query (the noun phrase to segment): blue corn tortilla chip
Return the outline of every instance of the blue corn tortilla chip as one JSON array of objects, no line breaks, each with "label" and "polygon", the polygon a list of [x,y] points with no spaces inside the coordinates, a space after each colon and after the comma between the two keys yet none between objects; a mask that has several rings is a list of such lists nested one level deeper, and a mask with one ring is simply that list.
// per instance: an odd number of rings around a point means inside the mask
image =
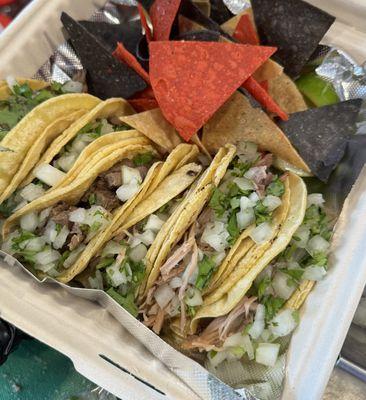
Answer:
[{"label": "blue corn tortilla chip", "polygon": [[110,52],[113,52],[117,46],[117,42],[122,42],[128,51],[136,56],[137,48],[139,42],[143,36],[142,34],[141,25],[139,20],[133,20],[122,24],[111,24],[106,22],[92,21],[80,21],[78,22],[100,41],[101,41]]},{"label": "blue corn tortilla chip", "polygon": [[316,49],[318,44],[335,20],[335,18],[327,13],[301,0],[251,0],[255,20],[261,43],[264,45],[277,46],[278,50],[273,58],[281,64],[284,68],[286,73],[293,78],[298,76],[309,59]]},{"label": "blue corn tortilla chip", "polygon": [[234,13],[233,15],[231,12],[226,6],[223,1],[224,0],[212,0],[210,1],[211,7],[210,18],[214,21],[220,25],[221,25],[233,17]]},{"label": "blue corn tortilla chip", "polygon": [[356,130],[356,121],[362,103],[362,99],[354,99],[335,104],[291,114],[288,121],[280,121],[278,124],[316,177],[326,183],[331,173],[341,160],[344,155],[347,144],[350,139]]},{"label": "blue corn tortilla chip", "polygon": [[191,31],[183,34],[178,37],[178,40],[193,41],[202,41],[215,42],[219,41],[220,37],[220,33],[216,31],[206,30],[201,30],[199,31]]},{"label": "blue corn tortilla chip", "polygon": [[71,43],[81,62],[87,73],[88,92],[102,99],[107,99],[113,97],[121,97],[127,99],[131,97],[138,92],[144,90],[147,86],[144,80],[132,69],[125,64],[116,59],[103,45],[100,41],[91,34],[83,26],[73,19],[66,13],[62,13],[61,20],[70,38]]}]

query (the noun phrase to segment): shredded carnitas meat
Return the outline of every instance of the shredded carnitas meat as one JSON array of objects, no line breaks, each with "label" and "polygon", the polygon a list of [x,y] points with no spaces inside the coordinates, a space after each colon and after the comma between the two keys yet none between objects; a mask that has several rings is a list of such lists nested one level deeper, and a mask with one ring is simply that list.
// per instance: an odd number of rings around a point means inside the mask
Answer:
[{"label": "shredded carnitas meat", "polygon": [[[182,244],[178,245],[171,255],[160,269],[160,275],[153,287],[150,288],[144,302],[140,308],[140,312],[143,316],[145,325],[152,328],[157,334],[161,331],[166,316],[175,316],[180,305],[180,327],[182,332],[186,324],[186,306],[184,300],[186,292],[189,286],[189,279],[196,271],[198,267],[198,247],[196,241],[196,222],[191,227],[188,235],[185,239]],[[182,285],[174,289],[175,295],[165,308],[161,309],[157,302],[154,295],[159,286],[170,283],[172,279],[179,276],[182,278]]]},{"label": "shredded carnitas meat", "polygon": [[187,339],[183,346],[185,349],[194,349],[208,351],[221,347],[225,340],[230,336],[244,329],[247,324],[252,322],[257,306],[256,297],[244,297],[236,307],[227,315],[215,318],[199,335],[195,335]]}]

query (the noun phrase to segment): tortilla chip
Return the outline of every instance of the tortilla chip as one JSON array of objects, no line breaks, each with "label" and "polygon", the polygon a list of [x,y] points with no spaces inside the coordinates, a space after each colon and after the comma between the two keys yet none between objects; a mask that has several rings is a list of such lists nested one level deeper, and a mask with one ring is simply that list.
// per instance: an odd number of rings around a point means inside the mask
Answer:
[{"label": "tortilla chip", "polygon": [[310,172],[309,168],[305,163],[282,131],[277,126],[262,110],[252,107],[247,98],[237,91],[229,100],[213,117],[204,127],[202,141],[206,148],[213,153],[222,146],[227,143],[235,144],[241,141],[248,141],[256,143],[262,150],[266,150],[305,171]]},{"label": "tortilla chip", "polygon": [[212,0],[210,1],[211,5],[211,13],[209,14],[210,18],[216,22],[221,25],[228,21],[229,19],[233,17],[232,13],[225,4],[223,0]]},{"label": "tortilla chip", "polygon": [[69,115],[74,112],[82,110],[89,111],[99,104],[100,100],[88,94],[67,94],[52,98],[42,103],[27,114],[5,137],[0,144],[11,151],[4,152],[0,152],[0,192],[1,194],[10,183],[13,177],[21,165],[27,153],[37,139],[44,131],[50,125],[56,120]]},{"label": "tortilla chip", "polygon": [[227,314],[236,306],[251,287],[255,279],[264,268],[287,247],[297,229],[303,221],[305,213],[307,200],[307,190],[305,184],[301,178],[293,174],[289,173],[290,199],[290,205],[286,219],[281,226],[277,236],[268,250],[257,260],[255,264],[251,266],[245,275],[241,278],[216,302],[198,309],[197,313],[192,321],[191,327],[195,329],[199,320],[203,318],[212,318],[221,316]]},{"label": "tortilla chip", "polygon": [[308,108],[304,99],[301,93],[298,89],[295,83],[284,72],[282,74],[272,79],[268,79],[269,89],[269,93],[271,96],[284,111],[289,114],[293,113],[307,110]]},{"label": "tortilla chip", "polygon": [[0,196],[0,204],[5,200],[20,186],[22,182],[28,175],[33,168],[34,168],[44,151],[56,137],[58,137],[66,129],[78,119],[83,116],[86,112],[85,110],[80,110],[63,117],[57,119],[45,129],[43,133],[38,137],[29,150],[22,164],[12,179],[10,183]]},{"label": "tortilla chip", "polygon": [[138,131],[142,133],[152,141],[157,144],[165,150],[170,151],[182,141],[174,128],[164,117],[159,109],[155,109],[140,113],[121,117],[120,120]]}]

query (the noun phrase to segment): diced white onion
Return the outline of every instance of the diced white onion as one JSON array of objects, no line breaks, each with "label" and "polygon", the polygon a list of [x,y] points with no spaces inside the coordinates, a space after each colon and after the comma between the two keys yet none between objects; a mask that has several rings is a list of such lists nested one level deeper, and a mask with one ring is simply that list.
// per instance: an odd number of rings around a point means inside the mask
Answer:
[{"label": "diced white onion", "polygon": [[102,290],[104,289],[103,278],[101,272],[98,270],[97,270],[94,278],[89,276],[88,281],[91,289],[95,289]]},{"label": "diced white onion", "polygon": [[253,208],[248,208],[238,212],[236,215],[238,228],[242,230],[246,228],[254,222],[255,218],[255,214]]},{"label": "diced white onion", "polygon": [[137,168],[132,168],[125,165],[124,164],[121,168],[122,176],[122,181],[124,185],[127,185],[132,183],[136,183],[141,184],[142,182],[142,178],[140,172]]},{"label": "diced white onion", "polygon": [[268,222],[264,222],[251,231],[250,236],[254,242],[258,244],[262,244],[264,243],[270,239],[273,233],[273,227]]},{"label": "diced white onion", "polygon": [[80,244],[77,248],[73,250],[65,260],[63,264],[63,267],[66,269],[72,266],[79,257],[79,256],[83,251],[86,247],[84,244]]},{"label": "diced white onion", "polygon": [[296,231],[294,235],[294,239],[293,239],[297,247],[302,248],[306,248],[310,235],[310,228],[304,225],[301,225]]},{"label": "diced white onion", "polygon": [[14,212],[19,210],[24,207],[28,204],[28,202],[24,200],[25,201],[20,202],[13,211],[14,211]]},{"label": "diced white onion", "polygon": [[274,366],[277,360],[280,348],[280,344],[272,343],[260,343],[257,348],[255,358],[256,362],[267,366],[272,367]]},{"label": "diced white onion", "polygon": [[44,266],[48,264],[56,262],[60,259],[61,255],[57,250],[49,249],[45,250],[35,255],[35,260],[37,264]]},{"label": "diced white onion", "polygon": [[39,264],[37,264],[35,265],[35,269],[39,270],[45,273],[50,274],[50,272],[56,269],[56,264],[55,262],[51,262],[51,263],[43,265]]},{"label": "diced white onion", "polygon": [[147,251],[147,247],[143,244],[142,243],[138,245],[130,250],[129,257],[132,261],[137,262],[141,261],[146,255]]},{"label": "diced white onion", "polygon": [[[171,317],[173,317],[179,314],[180,312],[180,301],[178,295],[175,295],[171,301],[169,308],[168,307],[168,312]],[[157,309],[156,311],[158,311],[158,306]]]},{"label": "diced white onion", "polygon": [[258,304],[253,324],[252,325],[248,331],[249,335],[254,339],[258,339],[262,334],[265,327],[265,309],[264,305],[260,304]]},{"label": "diced white onion", "polygon": [[9,74],[6,78],[6,82],[11,91],[14,92],[13,88],[18,85],[18,84],[14,76],[10,75]]},{"label": "diced white onion", "polygon": [[191,287],[187,290],[185,298],[185,302],[188,306],[193,307],[199,306],[203,304],[203,301],[201,293],[198,289],[194,287]]},{"label": "diced white onion", "polygon": [[62,86],[63,91],[70,93],[82,93],[83,91],[83,85],[82,83],[77,81],[69,80]]},{"label": "diced white onion", "polygon": [[290,298],[290,297],[293,293],[295,289],[295,287],[293,286],[289,286],[287,282],[289,280],[289,276],[288,276],[284,273],[280,271],[277,271],[274,276],[272,283],[272,286],[275,292],[278,296],[278,297],[282,298],[286,300]]},{"label": "diced white onion", "polygon": [[86,214],[85,218],[84,223],[90,226],[91,227],[95,224],[100,224],[100,229],[107,224],[109,216],[109,214],[106,209],[105,209],[101,206],[94,205],[89,208],[91,209],[86,210]]},{"label": "diced white onion", "polygon": [[265,342],[269,341],[269,340],[272,335],[269,329],[264,329],[261,336],[261,339]]},{"label": "diced white onion", "polygon": [[41,211],[39,215],[39,222],[38,227],[42,227],[45,222],[49,216],[51,211],[51,207],[50,207]]},{"label": "diced white onion", "polygon": [[106,272],[110,279],[111,283],[113,287],[117,287],[123,284],[128,282],[125,270],[121,271],[120,270],[120,262],[116,263],[115,263],[110,266],[106,268]]},{"label": "diced white onion", "polygon": [[44,163],[35,168],[34,173],[35,177],[46,184],[51,187],[56,185],[63,180],[66,174],[63,172],[54,167],[49,164]]},{"label": "diced white onion", "polygon": [[207,224],[202,235],[201,240],[202,242],[206,243],[212,247],[212,248],[218,252],[224,251],[227,246],[227,241],[229,234],[226,229],[226,225],[220,221],[215,221],[215,222]]},{"label": "diced white onion", "polygon": [[326,252],[329,248],[329,242],[319,235],[317,235],[310,239],[307,245],[307,249],[311,255],[319,252]]},{"label": "diced white onion", "polygon": [[56,161],[57,167],[58,167],[64,171],[67,172],[72,168],[75,163],[78,156],[77,154],[73,153],[69,153],[62,156]]},{"label": "diced white onion", "polygon": [[115,241],[111,240],[105,246],[102,252],[102,257],[106,257],[106,256],[119,254],[123,250],[124,246]]},{"label": "diced white onion", "polygon": [[113,125],[109,123],[107,119],[102,119],[101,123],[102,123],[101,131],[101,135],[104,135],[110,133],[114,131],[114,127]]},{"label": "diced white onion", "polygon": [[161,231],[160,230],[164,224],[164,220],[160,219],[159,217],[154,214],[151,214],[148,219],[146,225],[144,226],[144,230],[148,230],[149,229],[155,232]]},{"label": "diced white onion", "polygon": [[30,232],[34,232],[36,229],[38,225],[38,221],[39,222],[37,213],[33,212],[31,212],[27,214],[22,216],[20,220],[20,225],[22,229]]},{"label": "diced white onion", "polygon": [[266,167],[264,166],[261,166],[257,167],[253,167],[248,170],[244,175],[244,177],[250,180],[252,180],[259,175],[260,176],[265,175]]},{"label": "diced white onion", "polygon": [[70,231],[67,226],[63,225],[59,233],[57,234],[56,238],[53,243],[53,247],[56,249],[61,249],[65,243]]},{"label": "diced white onion", "polygon": [[164,309],[169,303],[173,298],[175,296],[175,292],[173,290],[169,285],[170,284],[165,284],[158,287],[154,294],[154,297],[158,304],[161,309]]},{"label": "diced white onion", "polygon": [[254,349],[253,345],[250,339],[249,335],[243,335],[243,348],[246,350],[249,360],[253,360],[255,358]]},{"label": "diced white onion", "polygon": [[12,247],[13,243],[13,239],[17,238],[19,236],[20,232],[17,230],[13,232],[12,232],[6,240],[1,244],[1,250],[6,253],[11,254],[11,255],[15,253],[15,251]]},{"label": "diced white onion", "polygon": [[137,234],[134,236],[141,241],[141,242],[147,246],[149,246],[154,242],[156,235],[152,230],[146,230],[141,234]]},{"label": "diced white onion", "polygon": [[240,208],[242,211],[247,209],[249,208],[253,208],[255,206],[255,202],[252,201],[249,197],[243,196],[240,199]]},{"label": "diced white onion", "polygon": [[225,340],[223,344],[223,348],[235,347],[239,347],[242,346],[243,342],[243,336],[240,331],[230,336]]},{"label": "diced white onion", "polygon": [[243,162],[252,162],[254,161],[258,158],[259,154],[257,150],[258,147],[257,144],[250,142],[239,142],[237,145],[237,153],[239,157],[239,159]]},{"label": "diced white onion", "polygon": [[36,185],[32,183],[30,183],[21,190],[20,195],[22,198],[29,202],[30,202],[40,197],[44,194],[45,191],[43,187],[39,185]]},{"label": "diced white onion", "polygon": [[220,364],[227,359],[228,353],[225,351],[219,351],[221,352],[217,352],[212,358],[210,355],[210,353],[208,353],[208,359],[212,367],[215,368]]},{"label": "diced white onion", "polygon": [[96,139],[91,135],[85,134],[80,134],[76,136],[76,137],[73,141],[71,146],[74,153],[79,154],[92,142]]},{"label": "diced white onion", "polygon": [[27,241],[26,248],[27,250],[34,251],[41,251],[44,247],[46,243],[45,238],[43,237],[37,237]]},{"label": "diced white onion", "polygon": [[55,222],[51,220],[49,220],[47,224],[44,232],[44,236],[47,243],[52,244],[55,240],[57,236],[58,232],[57,231]]},{"label": "diced white onion", "polygon": [[137,181],[133,181],[133,182],[129,184],[125,184],[119,187],[116,192],[117,197],[123,202],[125,202],[130,199],[135,195],[138,193],[140,187],[138,183],[135,182]]},{"label": "diced white onion", "polygon": [[281,206],[282,202],[282,201],[279,197],[271,195],[267,195],[263,201],[263,204],[269,211],[273,211],[280,206]]},{"label": "diced white onion", "polygon": [[315,205],[321,207],[324,203],[325,201],[322,194],[318,193],[312,193],[314,194],[309,194],[307,197],[307,208],[308,208],[313,205]]},{"label": "diced white onion", "polygon": [[237,177],[233,179],[233,181],[239,188],[239,189],[243,191],[254,190],[254,186],[253,182],[245,177]]},{"label": "diced white onion", "polygon": [[260,200],[260,199],[257,193],[255,192],[254,192],[250,194],[249,197],[249,198],[254,205]]},{"label": "diced white onion", "polygon": [[286,336],[292,332],[295,328],[297,324],[293,316],[293,310],[289,309],[284,309],[279,312],[269,323],[269,328],[273,335],[279,337]]},{"label": "diced white onion", "polygon": [[181,278],[179,277],[174,277],[169,283],[170,287],[173,289],[175,289],[181,287],[183,282]]},{"label": "diced white onion", "polygon": [[325,268],[318,266],[315,265],[311,266],[307,266],[309,267],[305,268],[305,271],[303,275],[303,279],[308,280],[315,281],[319,281],[323,279],[327,272]]},{"label": "diced white onion", "polygon": [[226,253],[227,252],[223,251],[219,253],[216,253],[214,256],[214,261],[216,266],[219,266],[225,258],[226,257]]}]

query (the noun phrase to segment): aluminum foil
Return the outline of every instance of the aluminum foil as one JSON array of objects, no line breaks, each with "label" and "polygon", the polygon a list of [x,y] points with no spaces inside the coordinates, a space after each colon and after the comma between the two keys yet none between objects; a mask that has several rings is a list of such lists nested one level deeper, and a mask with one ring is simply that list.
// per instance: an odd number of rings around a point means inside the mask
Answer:
[{"label": "aluminum foil", "polygon": [[[199,396],[204,399],[217,400],[228,399],[244,399],[248,400],[263,399],[278,399],[281,395],[282,385],[285,374],[285,355],[283,354],[274,368],[268,369],[255,365],[244,366],[239,362],[224,363],[219,370],[213,371],[222,381],[199,364],[193,361],[174,349],[128,313],[105,293],[97,290],[74,288],[61,284],[50,278],[47,278],[41,282],[51,282],[62,287],[74,295],[98,302],[114,316],[127,330],[146,346],[151,353],[161,361],[184,382]],[[320,76],[332,83],[341,99],[348,99],[356,97],[366,98],[366,72],[364,67],[357,65],[345,52],[332,48],[316,71]],[[330,206],[335,214],[339,215],[342,205],[366,160],[366,136],[356,136],[349,144],[346,156],[333,176],[328,186],[323,189],[329,200]],[[40,69],[34,77],[49,81],[57,81],[63,83],[71,79],[81,80],[86,75],[78,58],[70,45],[66,42],[57,49],[49,60]],[[113,0],[106,3],[105,7],[94,14],[91,20],[108,22],[112,24],[122,23],[127,24],[139,18],[135,2],[130,0]],[[237,14],[249,6],[249,0],[224,0],[230,11]],[[358,127],[358,134],[366,133],[366,111],[362,110]],[[17,261],[13,257],[3,254],[4,261],[12,265],[18,265],[25,270],[35,279],[37,279]]]}]

